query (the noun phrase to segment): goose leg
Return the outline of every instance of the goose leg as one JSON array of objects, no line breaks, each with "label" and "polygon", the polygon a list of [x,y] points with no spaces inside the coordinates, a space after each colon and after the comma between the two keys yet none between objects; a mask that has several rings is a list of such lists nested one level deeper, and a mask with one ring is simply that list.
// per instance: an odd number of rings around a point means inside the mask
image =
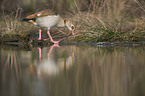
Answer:
[{"label": "goose leg", "polygon": [[52,37],[53,36],[51,36],[49,31],[47,31],[47,33],[50,39],[50,41],[56,44],[57,44],[61,41],[54,41]]},{"label": "goose leg", "polygon": [[41,62],[41,49],[42,48],[38,47],[39,55],[39,59]]},{"label": "goose leg", "polygon": [[38,40],[41,40],[41,31],[43,30],[39,29],[39,36]]},{"label": "goose leg", "polygon": [[59,45],[55,43],[54,45],[53,43],[52,47],[51,45],[48,53],[48,58],[49,58],[52,51],[54,47],[61,47]]}]

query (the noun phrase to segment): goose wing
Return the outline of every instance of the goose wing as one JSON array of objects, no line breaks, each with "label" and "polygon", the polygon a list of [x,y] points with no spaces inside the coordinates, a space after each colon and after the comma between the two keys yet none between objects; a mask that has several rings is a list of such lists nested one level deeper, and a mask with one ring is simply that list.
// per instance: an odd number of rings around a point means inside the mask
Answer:
[{"label": "goose wing", "polygon": [[28,15],[27,17],[23,18],[22,22],[23,21],[26,21],[30,23],[33,23],[33,25],[36,21],[36,19],[42,17],[47,16],[56,15],[55,12],[49,9],[45,10],[43,10],[34,14]]}]

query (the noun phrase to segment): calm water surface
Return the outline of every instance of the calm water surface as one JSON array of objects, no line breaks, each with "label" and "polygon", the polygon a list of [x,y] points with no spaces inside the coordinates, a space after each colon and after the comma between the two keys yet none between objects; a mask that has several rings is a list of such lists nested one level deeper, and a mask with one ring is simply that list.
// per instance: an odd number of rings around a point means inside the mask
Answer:
[{"label": "calm water surface", "polygon": [[145,94],[145,47],[107,47],[85,46],[61,46],[59,47],[55,46],[39,48],[39,47],[32,48],[29,50],[22,48],[10,46],[9,47],[1,46],[0,49],[0,96],[144,96]]}]

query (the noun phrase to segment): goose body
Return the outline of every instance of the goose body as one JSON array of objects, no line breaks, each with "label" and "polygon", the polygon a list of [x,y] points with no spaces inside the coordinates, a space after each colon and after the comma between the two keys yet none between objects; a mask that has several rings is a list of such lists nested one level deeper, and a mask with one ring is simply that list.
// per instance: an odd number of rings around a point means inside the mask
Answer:
[{"label": "goose body", "polygon": [[[44,27],[49,28],[57,25],[58,22],[60,17],[61,16],[57,15],[55,16],[47,16],[39,18],[36,20],[36,25],[37,23],[40,27]],[[49,21],[50,22],[45,22],[45,21]]]},{"label": "goose body", "polygon": [[[74,34],[74,30],[75,28],[73,24],[68,20],[63,20],[61,16],[54,13],[53,11],[49,10],[44,10],[39,12],[38,12],[34,14],[28,16],[22,19],[24,20],[21,21],[25,21],[41,27],[42,28],[46,28],[48,29],[47,33],[51,41],[51,42],[55,43],[59,43],[59,41],[54,41],[51,36],[49,31],[51,27],[57,26],[58,27],[64,27],[66,26],[70,31],[71,29],[73,36]],[[39,29],[39,36],[38,40],[41,40],[41,29]]]}]

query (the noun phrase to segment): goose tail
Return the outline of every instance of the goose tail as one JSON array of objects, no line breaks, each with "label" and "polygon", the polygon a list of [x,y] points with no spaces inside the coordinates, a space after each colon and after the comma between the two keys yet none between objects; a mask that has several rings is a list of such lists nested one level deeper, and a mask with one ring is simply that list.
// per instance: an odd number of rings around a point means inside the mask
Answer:
[{"label": "goose tail", "polygon": [[24,18],[23,17],[22,22],[26,21],[26,22],[31,20],[35,22],[36,20],[36,18],[30,18],[32,19]]}]

